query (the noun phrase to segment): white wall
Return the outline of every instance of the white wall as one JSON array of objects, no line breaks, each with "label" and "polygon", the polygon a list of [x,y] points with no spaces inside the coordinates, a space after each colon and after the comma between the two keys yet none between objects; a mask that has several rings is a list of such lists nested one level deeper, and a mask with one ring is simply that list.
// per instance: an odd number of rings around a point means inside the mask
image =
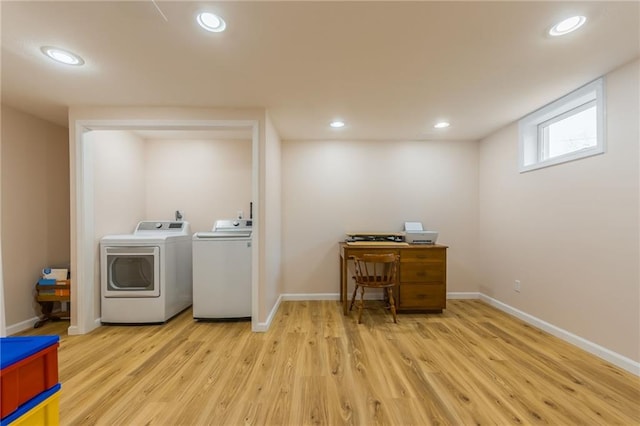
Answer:
[{"label": "white wall", "polygon": [[95,263],[93,284],[95,297],[94,302],[95,312],[100,313],[100,259],[99,242],[103,236],[111,234],[124,234],[131,233],[137,224],[145,214],[145,201],[146,197],[145,178],[146,167],[145,158],[145,142],[128,131],[91,131],[85,134],[85,141],[93,147],[94,199],[94,255]]},{"label": "white wall", "polygon": [[86,143],[92,144],[94,157],[94,201],[95,207],[94,216],[96,243],[106,234],[122,234],[131,233],[138,221],[145,216],[146,196],[146,181],[145,142],[128,131],[108,130],[88,132],[85,136]]},{"label": "white wall", "polygon": [[401,231],[405,221],[421,221],[426,228],[441,232],[438,242],[448,246],[448,292],[478,291],[476,272],[478,196],[477,142],[419,142],[333,141],[299,142],[284,141],[282,161],[283,201],[283,293],[339,293],[339,255],[338,244],[348,231],[381,232]]},{"label": "white wall", "polygon": [[[481,292],[500,301],[633,360],[640,361],[639,142],[639,62],[636,61],[606,76],[607,150],[605,154],[522,174],[518,173],[518,129],[515,123],[482,141],[480,145],[480,208],[479,212]],[[521,293],[513,292],[513,281],[521,280]]]},{"label": "white wall", "polygon": [[146,140],[146,182],[145,186],[146,200],[146,219],[173,219],[176,209],[184,210],[184,220],[189,221],[192,232],[210,231],[215,220],[236,217],[238,210],[242,210],[245,218],[249,218],[249,204],[252,200],[251,188],[252,168],[252,140],[152,140]]},{"label": "white wall", "polygon": [[34,296],[36,282],[41,276],[41,269],[48,266],[67,266],[70,260],[69,237],[69,186],[68,133],[66,129],[4,105],[2,109],[2,180],[2,262],[5,314],[7,333],[11,334],[32,326],[40,312]]},{"label": "white wall", "polygon": [[265,200],[264,204],[265,212],[265,220],[263,230],[265,234],[265,239],[269,244],[265,251],[265,274],[264,287],[261,293],[261,306],[265,306],[267,314],[271,313],[282,291],[282,203],[281,148],[281,141],[268,115],[265,122],[265,138],[266,142],[264,159],[266,165],[265,172]]}]

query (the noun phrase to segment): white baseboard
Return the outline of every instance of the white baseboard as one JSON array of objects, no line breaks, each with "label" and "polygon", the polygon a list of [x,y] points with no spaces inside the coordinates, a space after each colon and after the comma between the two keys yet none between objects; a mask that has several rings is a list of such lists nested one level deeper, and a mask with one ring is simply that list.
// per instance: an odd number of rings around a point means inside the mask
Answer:
[{"label": "white baseboard", "polygon": [[[294,293],[292,294],[282,294],[283,301],[301,301],[324,300],[332,300],[339,301],[340,297],[339,293]],[[376,289],[377,291],[366,293],[364,299],[367,300],[383,300],[382,291]],[[351,299],[351,293],[347,296]]]},{"label": "white baseboard", "polygon": [[37,317],[32,318],[6,327],[6,335],[9,336],[31,328],[41,319]]},{"label": "white baseboard", "polygon": [[290,293],[286,293],[281,295],[283,301],[296,301],[319,300],[339,300],[340,297],[339,293],[316,293],[302,294]]},{"label": "white baseboard", "polygon": [[547,322],[483,294],[480,294],[480,299],[490,305],[502,311],[518,318],[542,330],[607,361],[637,376],[640,376],[640,363],[610,350],[561,328]]},{"label": "white baseboard", "polygon": [[252,332],[267,332],[270,327],[271,323],[277,312],[279,308],[280,304],[283,299],[282,293],[278,298],[274,306],[268,316],[265,322],[259,322],[252,327]]},{"label": "white baseboard", "polygon": [[76,326],[72,326],[68,327],[67,331],[68,335],[76,335],[87,334],[96,329],[97,328],[102,326],[101,319],[102,318],[96,318],[91,328],[84,333],[80,333],[80,329]]},{"label": "white baseboard", "polygon": [[452,299],[450,300],[459,299],[479,299],[481,295],[480,293],[476,292],[448,292],[447,295],[447,299]]},{"label": "white baseboard", "polygon": [[[285,293],[281,295],[283,301],[296,301],[319,300],[340,300],[340,297],[339,293]],[[447,294],[447,299],[480,299],[480,293],[476,292],[451,292]],[[365,300],[381,300],[381,293],[365,293]]]}]

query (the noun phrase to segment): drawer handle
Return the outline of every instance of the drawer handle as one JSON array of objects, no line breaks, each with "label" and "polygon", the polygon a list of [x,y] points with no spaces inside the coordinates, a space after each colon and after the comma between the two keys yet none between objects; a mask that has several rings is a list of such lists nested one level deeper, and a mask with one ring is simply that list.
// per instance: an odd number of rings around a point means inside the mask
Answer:
[{"label": "drawer handle", "polygon": [[416,275],[419,276],[424,276],[427,274],[424,272],[417,272]]}]

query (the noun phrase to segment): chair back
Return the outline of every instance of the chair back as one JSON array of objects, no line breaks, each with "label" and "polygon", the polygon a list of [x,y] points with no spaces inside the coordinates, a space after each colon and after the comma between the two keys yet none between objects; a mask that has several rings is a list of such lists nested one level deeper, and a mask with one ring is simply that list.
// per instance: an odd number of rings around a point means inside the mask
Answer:
[{"label": "chair back", "polygon": [[384,254],[365,254],[358,256],[349,256],[354,262],[355,270],[355,274],[354,278],[359,285],[370,287],[388,287],[397,285],[397,278],[399,255],[392,253],[386,253]]}]

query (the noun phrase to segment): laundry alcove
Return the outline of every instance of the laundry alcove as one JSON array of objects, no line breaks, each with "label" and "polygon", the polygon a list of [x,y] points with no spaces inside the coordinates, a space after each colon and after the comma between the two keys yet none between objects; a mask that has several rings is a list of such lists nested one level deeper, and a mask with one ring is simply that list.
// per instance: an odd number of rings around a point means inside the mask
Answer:
[{"label": "laundry alcove", "polygon": [[[225,208],[233,214],[241,207],[248,213],[249,202],[253,202],[254,226],[254,239],[252,261],[252,331],[265,331],[277,308],[279,285],[273,280],[265,283],[266,271],[280,267],[274,260],[265,256],[265,243],[271,238],[271,246],[279,251],[279,224],[280,212],[279,191],[273,191],[272,213],[267,216],[262,208],[265,198],[265,188],[279,188],[279,140],[264,111],[239,111],[148,109],[131,111],[131,109],[89,108],[70,111],[71,223],[71,267],[74,283],[69,334],[85,334],[99,326],[100,292],[98,253],[99,236],[105,226],[105,205],[112,203],[111,209],[132,209],[131,213],[111,222],[110,227],[129,227],[133,216],[139,217],[150,211],[174,212],[161,199],[162,188],[153,187],[152,206],[142,207],[140,202],[131,204],[136,192],[131,190],[123,199],[118,199],[118,187],[126,185],[126,181],[113,182],[107,193],[99,194],[95,192],[98,169],[110,166],[135,169],[135,159],[96,158],[96,141],[107,136],[121,144],[126,139],[165,141],[156,143],[161,147],[149,155],[172,156],[166,150],[168,141],[184,138],[201,141],[210,136],[248,145],[236,151],[237,156],[250,155],[250,160],[240,160],[250,167],[250,177],[242,184],[249,187],[240,196],[246,205],[237,205],[240,201],[229,201],[233,206]],[[191,213],[198,227],[211,226],[214,215],[197,208]],[[140,179],[137,186],[150,187],[149,180],[162,175],[157,169],[162,168],[159,163],[151,167],[156,169]],[[270,165],[274,169],[269,175],[275,182],[265,184],[266,170]],[[171,176],[165,176],[159,186],[172,184]],[[270,221],[274,232],[267,232],[262,226]],[[129,233],[132,229],[121,229],[119,232]],[[189,179],[198,180],[196,172]],[[177,188],[181,182],[173,182]],[[117,176],[117,171],[109,175]]]}]

